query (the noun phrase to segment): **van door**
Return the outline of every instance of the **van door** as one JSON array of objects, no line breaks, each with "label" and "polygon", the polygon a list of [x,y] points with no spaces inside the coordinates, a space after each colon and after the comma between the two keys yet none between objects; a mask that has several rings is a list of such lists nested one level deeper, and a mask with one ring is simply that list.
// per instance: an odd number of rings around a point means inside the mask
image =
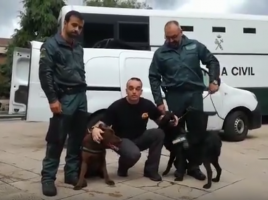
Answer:
[{"label": "van door", "polygon": [[[126,96],[125,86],[128,80],[133,77],[137,77],[141,79],[143,83],[143,92],[142,96],[147,99],[152,100],[150,101],[154,102],[152,94],[148,77],[149,69],[153,55],[153,52],[137,51],[131,51],[127,52],[122,52],[120,55],[120,83],[122,87],[121,93],[123,97]],[[158,126],[154,123],[154,122],[150,120],[148,124],[147,128],[153,128]]]},{"label": "van door", "polygon": [[10,98],[9,103],[9,114],[25,114],[28,98],[28,79],[29,75],[30,55],[30,49],[20,48],[15,48],[13,55],[12,75],[11,80]]},{"label": "van door", "polygon": [[39,68],[40,50],[42,43],[36,41],[32,41],[31,44],[31,59],[30,63],[29,82],[29,89],[28,102],[26,116],[26,121],[28,121],[47,122],[51,116],[52,115],[49,106],[46,96],[41,87],[39,79]]},{"label": "van door", "polygon": [[209,76],[207,71],[203,69],[202,68],[203,74],[203,79],[204,83],[207,87],[207,90],[203,92],[203,99],[204,97],[203,103],[204,107],[204,111],[209,112],[216,112],[216,115],[212,116],[210,116],[208,121],[207,130],[218,130],[220,126],[221,129],[222,121],[224,120],[219,117],[221,112],[222,106],[222,97],[220,92],[219,91],[211,95],[210,95],[208,91],[209,81]]}]

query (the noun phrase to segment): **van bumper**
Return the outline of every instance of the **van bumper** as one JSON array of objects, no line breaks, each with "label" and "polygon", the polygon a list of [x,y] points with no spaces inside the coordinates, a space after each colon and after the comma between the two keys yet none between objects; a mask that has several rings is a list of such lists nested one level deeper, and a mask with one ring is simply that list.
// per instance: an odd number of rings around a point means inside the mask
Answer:
[{"label": "van bumper", "polygon": [[261,127],[262,125],[262,115],[259,103],[258,103],[255,109],[255,111],[254,109],[251,113],[251,120],[249,128],[250,130],[255,129],[257,129]]}]

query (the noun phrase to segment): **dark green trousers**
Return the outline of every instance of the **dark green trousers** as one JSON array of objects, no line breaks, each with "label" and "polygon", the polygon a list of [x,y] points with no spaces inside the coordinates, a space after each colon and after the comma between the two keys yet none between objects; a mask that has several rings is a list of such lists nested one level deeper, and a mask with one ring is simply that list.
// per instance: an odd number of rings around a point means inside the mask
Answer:
[{"label": "dark green trousers", "polygon": [[[191,139],[191,142],[196,143],[200,139],[201,130],[195,131],[198,130],[194,127],[201,127],[197,126],[199,121],[203,121],[203,115],[202,117],[203,109],[203,100],[202,91],[183,91],[175,90],[173,91],[168,91],[166,95],[166,99],[169,110],[173,112],[176,116],[181,117],[183,114],[184,116],[179,122],[178,126],[174,128],[173,135],[180,135],[181,129],[185,129],[185,123],[187,126],[188,133]],[[181,144],[178,149],[180,156],[179,158],[176,158],[175,166],[180,173],[184,173],[187,168],[193,169],[198,167],[198,163],[196,163],[196,158],[195,160],[194,155],[186,154],[186,153]],[[186,160],[190,161],[189,162],[188,166]],[[187,112],[186,116],[184,114]]]},{"label": "dark green trousers", "polygon": [[41,171],[42,178],[42,182],[46,182],[55,181],[60,161],[61,154],[68,134],[67,149],[67,153],[65,159],[66,163],[64,169],[65,179],[70,179],[77,178],[80,166],[80,149],[83,138],[86,131],[87,125],[87,100],[85,92],[76,94],[68,95],[63,96],[60,100],[62,107],[62,114],[58,115],[54,115],[50,120],[49,128],[46,137],[47,144],[45,157],[43,160],[42,173]]}]

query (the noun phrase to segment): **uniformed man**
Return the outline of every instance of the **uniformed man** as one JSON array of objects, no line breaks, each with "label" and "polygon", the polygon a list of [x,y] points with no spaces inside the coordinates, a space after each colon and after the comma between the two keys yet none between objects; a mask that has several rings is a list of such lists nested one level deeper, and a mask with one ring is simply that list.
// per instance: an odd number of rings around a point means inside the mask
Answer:
[{"label": "uniformed man", "polygon": [[68,133],[66,163],[64,169],[65,179],[65,183],[75,185],[78,179],[78,174],[80,163],[80,145],[86,130],[87,116],[87,108],[86,87],[85,72],[83,58],[83,47],[75,40],[81,33],[84,23],[82,15],[76,11],[71,11],[66,14],[63,30],[52,37],[48,38],[44,43],[41,48],[39,67],[39,75],[41,86],[48,100],[51,111],[54,114],[50,120],[49,128],[46,137],[47,144],[46,153],[43,163],[43,168],[41,173],[42,177],[42,190],[44,195],[49,196],[56,196],[57,190],[54,183],[60,160],[61,153]]},{"label": "uniformed man", "polygon": [[[166,42],[155,52],[149,71],[149,78],[153,96],[159,110],[163,112],[166,111],[161,93],[161,86],[166,94],[166,99],[169,110],[173,111],[178,117],[182,116],[186,111],[187,108],[194,112],[187,113],[186,118],[187,128],[191,137],[191,143],[198,143],[202,130],[196,131],[194,127],[206,127],[201,125],[197,126],[200,121],[204,122],[203,107],[203,98],[202,94],[205,88],[203,81],[203,76],[200,65],[200,60],[209,70],[210,84],[209,89],[212,94],[218,90],[218,82],[220,71],[219,63],[215,56],[207,49],[205,45],[196,40],[188,39],[183,33],[182,29],[177,21],[168,21],[164,28]],[[191,158],[187,157],[189,162],[187,174],[199,180],[204,180],[206,177],[200,170],[198,166],[200,164],[192,155]],[[183,151],[181,148],[181,158],[175,167],[177,168],[175,175],[179,180],[183,180],[186,168],[186,160],[184,157]],[[179,133],[181,127],[177,126],[176,132]],[[183,120],[180,120],[179,125],[184,126]]]}]

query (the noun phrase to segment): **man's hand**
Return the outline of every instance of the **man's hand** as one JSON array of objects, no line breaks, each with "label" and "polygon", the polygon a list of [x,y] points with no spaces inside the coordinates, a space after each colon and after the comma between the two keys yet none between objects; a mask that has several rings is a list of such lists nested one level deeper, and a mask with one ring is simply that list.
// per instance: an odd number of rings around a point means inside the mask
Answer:
[{"label": "man's hand", "polygon": [[104,132],[99,128],[95,127],[94,129],[93,127],[92,133],[92,137],[95,142],[100,143],[101,140],[103,139],[101,134]]},{"label": "man's hand", "polygon": [[218,91],[219,87],[220,86],[213,83],[210,83],[209,86],[209,90],[210,94],[212,94]]},{"label": "man's hand", "polygon": [[171,121],[171,125],[175,127],[178,125],[179,119],[176,115],[174,115],[174,119]]},{"label": "man's hand", "polygon": [[163,114],[165,114],[166,108],[165,110],[165,105],[163,104],[158,106],[158,110]]},{"label": "man's hand", "polygon": [[57,114],[63,113],[62,112],[62,110],[60,102],[57,100],[56,102],[52,103],[50,103],[50,108],[52,113]]}]

